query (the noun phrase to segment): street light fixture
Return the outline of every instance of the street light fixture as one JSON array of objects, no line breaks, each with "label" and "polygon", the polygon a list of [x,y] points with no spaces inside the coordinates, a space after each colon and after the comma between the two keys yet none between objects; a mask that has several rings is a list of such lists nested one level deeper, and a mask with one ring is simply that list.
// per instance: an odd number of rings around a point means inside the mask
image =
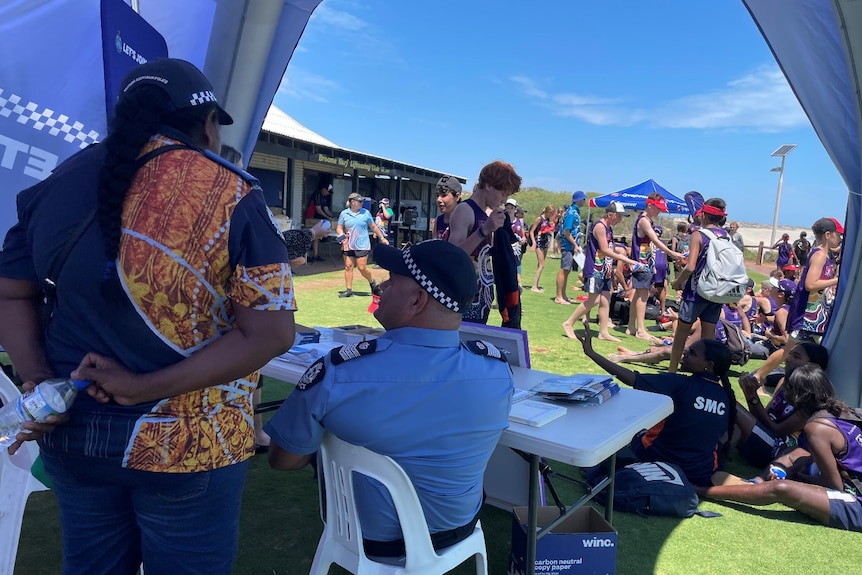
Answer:
[{"label": "street light fixture", "polygon": [[779,174],[777,193],[773,220],[770,245],[774,247],[776,240],[776,235],[783,182],[783,176],[786,156],[798,146],[795,144],[784,144],[770,155],[776,157],[781,157],[781,165],[770,170],[772,172],[778,172]]}]

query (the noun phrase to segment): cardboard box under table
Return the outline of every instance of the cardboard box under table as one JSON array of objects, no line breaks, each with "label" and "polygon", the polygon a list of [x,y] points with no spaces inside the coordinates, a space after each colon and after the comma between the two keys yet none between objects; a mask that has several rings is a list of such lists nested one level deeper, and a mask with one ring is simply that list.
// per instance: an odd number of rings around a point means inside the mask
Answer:
[{"label": "cardboard box under table", "polygon": [[[582,507],[568,517],[537,542],[535,565],[535,573],[546,575],[613,575],[615,571],[617,532],[593,507]],[[527,538],[526,534],[528,507],[515,507],[513,511],[512,544],[508,570],[509,575],[521,575],[526,573]],[[555,507],[543,507],[538,510],[538,526],[544,527],[560,517],[560,511]]]}]

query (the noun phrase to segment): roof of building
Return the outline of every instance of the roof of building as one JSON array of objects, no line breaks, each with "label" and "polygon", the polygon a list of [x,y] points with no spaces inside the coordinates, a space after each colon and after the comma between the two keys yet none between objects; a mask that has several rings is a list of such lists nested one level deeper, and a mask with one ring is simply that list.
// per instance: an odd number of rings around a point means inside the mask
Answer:
[{"label": "roof of building", "polygon": [[[262,131],[315,145],[328,147],[337,150],[342,150],[349,153],[360,154],[365,156],[374,157],[389,163],[410,166],[416,169],[438,174],[446,174],[433,169],[360,151],[342,147],[301,124],[282,110],[271,104],[263,123]],[[461,182],[466,182],[466,178],[455,175]]]},{"label": "roof of building", "polygon": [[268,132],[287,137],[311,143],[336,148],[341,148],[338,145],[304,126],[287,114],[278,108],[271,105],[265,118],[263,123],[262,130]]}]

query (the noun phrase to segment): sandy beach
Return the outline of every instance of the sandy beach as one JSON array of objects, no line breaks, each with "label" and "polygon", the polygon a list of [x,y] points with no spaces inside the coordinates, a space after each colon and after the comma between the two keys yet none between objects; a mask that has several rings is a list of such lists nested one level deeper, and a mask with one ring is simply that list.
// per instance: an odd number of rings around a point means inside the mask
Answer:
[{"label": "sandy beach", "polygon": [[[739,233],[743,236],[744,245],[749,249],[755,251],[760,242],[763,242],[764,247],[770,247],[775,244],[770,243],[772,228],[771,224],[763,224],[739,222]],[[776,235],[775,242],[779,241],[783,233],[789,234],[791,243],[799,238],[800,232],[805,231],[808,233],[808,240],[813,241],[813,235],[810,228],[778,226],[776,229]]]}]

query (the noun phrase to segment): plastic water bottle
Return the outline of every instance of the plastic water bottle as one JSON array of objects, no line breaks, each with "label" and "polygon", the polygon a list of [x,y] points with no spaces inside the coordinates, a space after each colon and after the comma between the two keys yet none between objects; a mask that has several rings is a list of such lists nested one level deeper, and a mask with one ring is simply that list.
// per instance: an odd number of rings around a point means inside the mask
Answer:
[{"label": "plastic water bottle", "polygon": [[58,378],[44,380],[31,390],[0,408],[0,448],[5,448],[14,443],[16,435],[21,432],[23,423],[29,421],[44,422],[49,416],[65,413],[72,404],[79,391],[90,385],[91,381]]}]

